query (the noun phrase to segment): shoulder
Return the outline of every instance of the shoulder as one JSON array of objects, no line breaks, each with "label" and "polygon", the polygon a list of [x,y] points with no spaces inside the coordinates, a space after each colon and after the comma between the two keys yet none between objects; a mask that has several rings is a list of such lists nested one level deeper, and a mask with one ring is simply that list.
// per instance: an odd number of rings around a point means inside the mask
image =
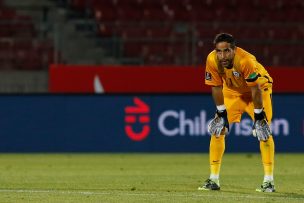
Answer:
[{"label": "shoulder", "polygon": [[214,49],[213,51],[208,54],[207,59],[208,60],[206,60],[208,65],[212,65],[216,66],[217,62],[216,64],[216,54]]},{"label": "shoulder", "polygon": [[240,66],[242,67],[250,65],[251,66],[257,63],[256,58],[253,54],[250,53],[239,47],[237,47],[236,54],[237,57],[239,61]]},{"label": "shoulder", "polygon": [[254,55],[247,51],[239,47],[237,47],[236,50],[236,55],[238,56],[242,59],[252,59],[256,60],[256,57]]}]

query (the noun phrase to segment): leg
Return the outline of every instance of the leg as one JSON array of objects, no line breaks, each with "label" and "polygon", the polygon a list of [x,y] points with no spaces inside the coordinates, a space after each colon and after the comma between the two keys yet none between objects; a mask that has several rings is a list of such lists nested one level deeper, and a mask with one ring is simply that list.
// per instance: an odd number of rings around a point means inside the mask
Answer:
[{"label": "leg", "polygon": [[[274,164],[275,145],[274,143],[273,136],[270,136],[268,140],[266,141],[261,141],[260,144],[260,148],[264,170],[264,181],[262,182],[271,182],[273,186],[273,184],[274,180],[273,176]],[[263,102],[264,108],[268,122],[271,123],[272,117],[272,107],[271,94],[269,93],[264,93],[263,96]],[[274,192],[274,187],[273,187],[273,191],[270,190],[270,192]]]},{"label": "leg", "polygon": [[[264,171],[265,179],[268,181],[273,181],[273,177],[274,159],[275,148],[274,143],[272,135],[268,140],[264,142],[260,142],[260,147],[263,165],[264,167]],[[267,119],[269,124],[271,123],[272,117],[272,107],[271,94],[269,93],[264,93],[263,96],[263,104]],[[267,176],[271,176],[269,177],[267,179]]]},{"label": "leg", "polygon": [[273,138],[271,135],[267,141],[260,141],[260,148],[262,160],[263,165],[264,169],[264,181],[273,181],[273,177],[274,161],[274,154],[275,150]]},{"label": "leg", "polygon": [[220,135],[222,136],[217,137],[214,135],[212,135],[210,141],[209,153],[210,169],[210,177],[203,183],[204,184],[197,189],[200,190],[220,190],[219,176],[221,164],[221,161],[224,153],[225,147],[225,135]]},{"label": "leg", "polygon": [[214,135],[211,136],[209,152],[210,171],[210,179],[219,179],[219,176],[222,158],[225,150],[225,135],[220,135],[222,136],[217,137]]},{"label": "leg", "polygon": [[[264,179],[261,188],[257,189],[257,191],[266,192],[273,192],[275,191],[274,186],[274,180],[273,176],[274,164],[275,144],[274,143],[273,136],[270,136],[268,140],[264,141],[260,141],[259,146],[260,144],[260,149],[261,155],[264,171]],[[263,95],[263,104],[265,113],[269,124],[271,123],[272,117],[272,107],[271,94],[269,89],[269,92],[264,92]],[[253,107],[252,101],[246,110],[253,120],[254,117],[253,112]]]},{"label": "leg", "polygon": [[262,160],[264,171],[264,178],[263,183],[260,188],[257,188],[256,191],[261,192],[275,192],[274,181],[273,173],[274,167],[274,158],[275,148],[273,138],[271,135],[267,141],[260,141],[260,148]]},{"label": "leg", "polygon": [[[225,149],[225,136],[224,134],[218,137],[214,135],[211,136],[210,142],[209,153],[210,173],[210,177],[204,182],[202,186],[197,189],[200,190],[219,190],[220,188],[219,179],[220,169],[222,161],[222,159]],[[242,112],[242,108],[245,108],[245,104],[241,99],[240,97],[225,97],[225,105],[227,109],[228,116],[228,120],[230,124],[234,122],[239,122],[241,117]]]},{"label": "leg", "polygon": [[[225,134],[222,135],[218,137],[214,135],[211,136],[209,152],[210,170],[210,179],[219,179],[219,176],[222,158],[225,150]],[[246,106],[246,103],[239,97],[237,97],[233,96],[233,97],[225,95],[225,105],[227,109],[227,114],[229,123],[231,124],[236,122],[240,122],[241,116]]]}]

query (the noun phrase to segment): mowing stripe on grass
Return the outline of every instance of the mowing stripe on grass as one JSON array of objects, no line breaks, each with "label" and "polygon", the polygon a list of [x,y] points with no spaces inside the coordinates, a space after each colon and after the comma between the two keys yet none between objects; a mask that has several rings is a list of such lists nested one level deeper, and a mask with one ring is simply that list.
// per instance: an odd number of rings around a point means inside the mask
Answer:
[{"label": "mowing stripe on grass", "polygon": [[[223,198],[239,198],[260,199],[268,199],[270,198],[275,199],[296,200],[303,200],[304,202],[304,197],[300,197],[280,196],[265,196],[243,195],[225,195],[221,194],[217,196],[213,194],[203,194],[205,193],[197,194],[182,194],[174,193],[166,194],[162,193],[136,192],[116,191],[118,192],[105,192],[83,191],[79,191],[57,190],[38,190],[8,189],[0,189],[0,193],[38,193],[59,194],[64,194],[85,195],[112,195],[143,196],[153,196],[174,197],[184,197],[191,198],[202,197]],[[266,194],[264,193],[260,193],[264,195]]]}]

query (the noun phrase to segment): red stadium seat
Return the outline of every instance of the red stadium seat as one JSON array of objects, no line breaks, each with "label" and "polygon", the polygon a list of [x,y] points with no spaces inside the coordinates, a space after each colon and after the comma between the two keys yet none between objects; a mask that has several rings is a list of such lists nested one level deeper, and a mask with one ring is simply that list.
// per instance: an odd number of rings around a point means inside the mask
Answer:
[{"label": "red stadium seat", "polygon": [[[13,8],[7,8],[4,4],[3,6],[3,1],[0,1],[0,66],[1,69],[19,69],[36,70],[44,68],[47,68],[50,61],[44,63],[43,59],[43,55],[49,53],[49,50],[53,50],[52,45],[47,47],[46,49],[37,49],[34,44],[34,41],[37,45],[37,36],[35,27],[31,16],[27,15],[22,15],[18,13]],[[44,44],[43,40],[39,40],[42,42],[38,42]]]},{"label": "red stadium seat", "polygon": [[[83,10],[89,8],[93,11],[95,19],[99,22],[99,35],[102,37],[119,37],[125,41],[124,46],[124,52],[125,56],[140,57],[144,57],[147,62],[154,62],[156,63],[172,61],[173,64],[177,60],[173,53],[165,51],[175,46],[170,43],[170,41],[182,36],[184,40],[196,37],[195,50],[198,58],[212,50],[212,40],[215,34],[221,32],[229,32],[236,36],[240,44],[254,53],[259,58],[269,64],[274,63],[286,63],[293,57],[289,54],[285,54],[273,48],[275,41],[281,42],[293,40],[301,40],[304,36],[304,27],[300,26],[304,18],[303,14],[304,4],[302,0],[269,0],[265,1],[261,0],[245,1],[237,0],[221,1],[209,0],[205,1],[191,0],[108,0],[72,0],[72,8]],[[167,43],[161,42],[157,42],[157,39],[167,39]],[[151,39],[154,43],[143,40],[136,41],[136,39]],[[112,22],[116,27],[111,26],[106,22]],[[0,35],[6,35],[4,31],[0,31]],[[186,27],[175,25],[182,25],[184,23]]]}]

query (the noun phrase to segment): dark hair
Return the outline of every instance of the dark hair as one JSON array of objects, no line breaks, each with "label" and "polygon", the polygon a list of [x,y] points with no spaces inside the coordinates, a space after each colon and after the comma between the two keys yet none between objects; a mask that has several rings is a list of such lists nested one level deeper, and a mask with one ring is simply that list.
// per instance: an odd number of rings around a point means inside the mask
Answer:
[{"label": "dark hair", "polygon": [[213,44],[214,42],[214,46],[215,45],[221,42],[225,42],[230,43],[231,47],[231,48],[235,48],[236,44],[236,42],[234,38],[231,34],[225,33],[220,33],[216,35]]}]

